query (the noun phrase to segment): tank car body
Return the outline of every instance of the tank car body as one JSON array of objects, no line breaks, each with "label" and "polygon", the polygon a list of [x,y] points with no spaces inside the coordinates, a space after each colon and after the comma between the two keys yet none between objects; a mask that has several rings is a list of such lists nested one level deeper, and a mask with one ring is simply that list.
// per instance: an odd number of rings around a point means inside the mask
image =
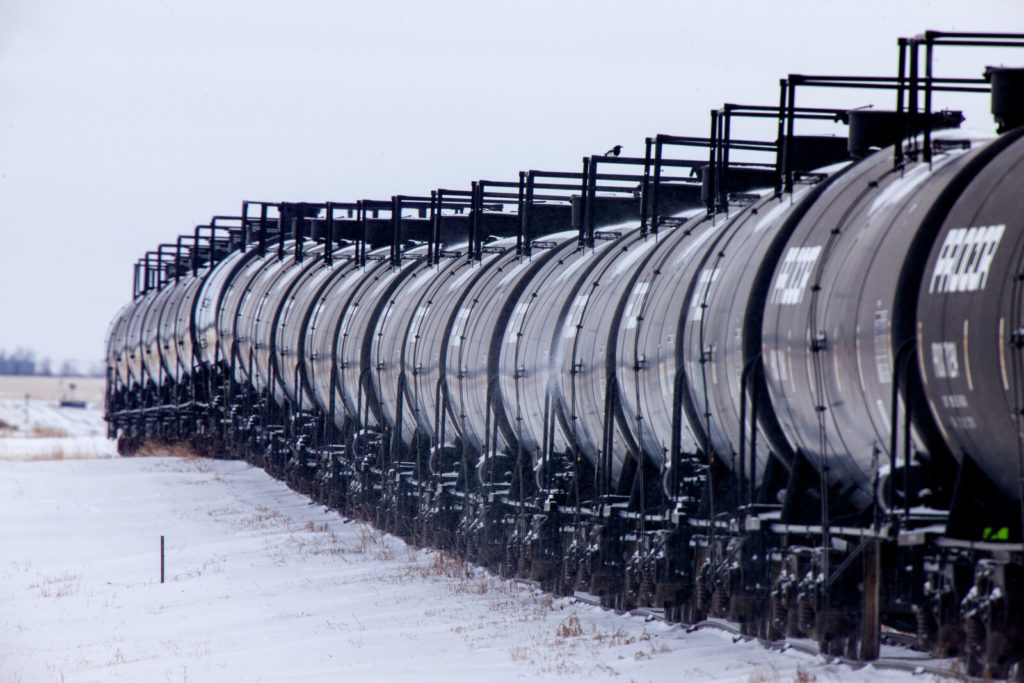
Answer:
[{"label": "tank car body", "polygon": [[1020,362],[1022,241],[1020,181],[1024,162],[1024,130],[1017,129],[990,145],[990,158],[974,173],[960,178],[957,195],[948,199],[949,208],[934,218],[934,237],[922,276],[916,284],[917,305],[914,317],[918,369],[924,381],[929,413],[953,455],[980,469],[998,490],[978,484],[966,507],[974,509],[974,523],[959,531],[966,534],[1010,528],[1019,536],[1021,500],[1021,384],[1024,379]]}]

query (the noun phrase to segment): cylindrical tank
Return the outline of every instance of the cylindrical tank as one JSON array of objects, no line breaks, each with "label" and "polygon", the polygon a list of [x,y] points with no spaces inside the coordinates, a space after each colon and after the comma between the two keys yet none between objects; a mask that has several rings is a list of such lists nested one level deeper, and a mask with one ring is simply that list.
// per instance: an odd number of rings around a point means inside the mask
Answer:
[{"label": "cylindrical tank", "polygon": [[[566,451],[573,445],[563,420],[556,429],[559,389],[556,385],[557,360],[552,354],[562,334],[580,275],[610,249],[613,241],[600,239],[593,249],[578,246],[578,233],[568,232],[550,236],[546,240],[555,246],[542,250],[534,249],[533,262],[518,263],[494,288],[502,307],[483,307],[483,314],[464,331],[462,365],[469,371],[477,369],[476,374],[465,373],[467,378],[488,376],[482,363],[474,364],[474,359],[481,355],[492,360],[491,370],[501,392],[497,404],[501,417],[497,425],[505,441],[504,448],[516,444],[536,458],[547,440],[552,451]],[[474,399],[485,387],[473,392],[463,379],[462,403],[468,407],[484,404]],[[480,409],[464,410],[467,415],[479,414]],[[486,425],[477,423],[475,428],[482,433]],[[489,332],[477,336],[481,327]]]},{"label": "cylindrical tank", "polygon": [[252,322],[255,318],[265,289],[272,280],[272,274],[284,268],[294,255],[294,241],[285,241],[282,257],[278,249],[250,260],[229,282],[223,296],[217,320],[218,340],[222,347],[222,357],[234,373],[233,378],[240,383],[248,383],[254,370],[257,339],[253,335]]},{"label": "cylindrical tank", "polygon": [[290,292],[296,281],[301,280],[309,271],[318,269],[322,264],[323,244],[303,247],[301,261],[294,257],[285,259],[279,268],[265,272],[263,281],[253,289],[255,295],[259,297],[253,317],[250,322],[254,344],[252,376],[250,380],[257,390],[267,390],[278,405],[283,405],[285,395],[282,384],[286,375],[290,383],[295,379],[295,366],[278,369],[276,362],[277,331],[281,313]]},{"label": "cylindrical tank", "polygon": [[[404,348],[402,359],[406,380],[406,391],[408,406],[406,417],[433,445],[443,447],[453,445],[458,432],[452,418],[452,412],[446,404],[442,381],[448,345],[452,342],[451,329],[454,323],[455,313],[477,279],[489,272],[490,268],[482,267],[483,263],[460,256],[444,259],[433,272],[433,276],[416,299],[403,339]],[[484,263],[494,268],[500,268],[507,256],[487,254]],[[403,437],[408,443],[411,433],[408,429],[403,429]]]},{"label": "cylindrical tank", "polygon": [[[403,259],[400,266],[394,266],[389,263],[362,278],[350,296],[349,302],[341,316],[336,347],[339,386],[345,409],[366,427],[383,427],[381,415],[381,401],[376,381],[377,371],[384,371],[390,368],[374,368],[371,364],[371,347],[374,343],[377,319],[385,310],[403,280],[421,268],[426,268],[425,248],[419,247],[407,253],[408,259]],[[370,256],[385,258],[388,250],[380,250]],[[386,362],[397,363],[397,358]]]},{"label": "cylindrical tank", "polygon": [[225,298],[236,277],[240,276],[242,270],[258,259],[258,251],[252,248],[244,252],[235,250],[216,265],[204,280],[197,298],[194,317],[194,336],[200,361],[211,368],[220,362],[227,362],[231,346],[219,337],[218,321],[225,306]]},{"label": "cylindrical tank", "polygon": [[128,320],[136,302],[133,300],[120,309],[108,329],[106,350],[107,354],[108,380],[108,393],[118,392],[126,389],[127,373],[125,342],[126,343],[126,331]]},{"label": "cylindrical tank", "polygon": [[[810,207],[790,237],[773,276],[764,313],[762,353],[769,393],[787,443],[775,445],[777,451],[800,451],[826,478],[835,494],[859,510],[872,504],[875,475],[888,460],[890,448],[893,368],[904,339],[893,335],[894,322],[914,314],[906,305],[916,295],[916,280],[911,293],[903,282],[905,272],[919,271],[934,229],[922,207],[934,207],[976,152],[956,149],[934,155],[932,164],[913,163],[894,169],[891,149],[879,152],[846,171]],[[919,433],[914,434],[916,451],[931,452]]]},{"label": "cylindrical tank", "polygon": [[[392,298],[379,320],[371,355],[373,367],[378,368],[377,377],[383,413],[389,424],[396,424],[400,398],[402,411],[401,439],[408,446],[417,430],[424,438],[435,439],[439,414],[437,383],[447,344],[451,343],[447,324],[458,302],[462,300],[475,281],[484,275],[501,257],[490,248],[479,261],[462,256],[443,260],[438,266],[422,269],[406,280]],[[455,435],[451,421],[445,424],[445,445],[450,444]],[[508,249],[509,241],[505,240],[488,246]],[[399,394],[399,373],[404,374],[403,391]],[[440,410],[446,418],[448,411]]]},{"label": "cylindrical tank", "polygon": [[309,410],[317,406],[314,396],[305,347],[311,316],[324,292],[339,276],[339,271],[352,270],[353,246],[335,250],[330,264],[319,258],[296,279],[290,288],[280,309],[274,329],[275,338],[274,347],[275,361],[274,365],[278,374],[278,382],[275,386],[275,398],[280,402],[286,399],[299,410]]},{"label": "cylindrical tank", "polygon": [[610,442],[603,443],[606,421],[620,393],[614,381],[615,338],[608,333],[618,328],[622,311],[619,305],[633,279],[632,274],[661,245],[654,235],[643,237],[637,227],[614,241],[580,273],[573,286],[574,294],[569,302],[564,322],[554,342],[553,359],[555,409],[563,428],[574,444],[577,451],[599,466],[613,492],[626,494],[631,481],[621,481],[628,453],[634,449],[621,431],[621,425],[613,420],[607,425],[614,430]]},{"label": "cylindrical tank", "polygon": [[143,360],[143,332],[145,328],[145,321],[150,310],[156,301],[159,293],[154,289],[148,292],[137,300],[137,304],[131,312],[125,330],[126,375],[129,389],[133,389],[144,386],[147,380]]},{"label": "cylindrical tank", "polygon": [[189,282],[181,304],[176,311],[173,334],[173,341],[176,345],[176,356],[178,363],[176,380],[179,384],[183,382],[191,375],[195,363],[198,359],[195,354],[195,340],[193,322],[195,318],[197,304],[203,283],[212,270],[208,267],[198,271],[197,277],[191,278]]},{"label": "cylindrical tank", "polygon": [[[659,469],[665,465],[673,430],[673,403],[676,392],[676,351],[680,311],[685,290],[681,281],[683,268],[717,231],[717,226],[700,210],[675,229],[662,229],[657,238],[659,245],[657,252],[638,269],[622,302],[621,322],[612,332],[615,336],[615,368],[621,406],[617,421],[629,445],[647,458]],[[682,427],[686,434],[684,451],[695,452],[697,445],[684,419]]]},{"label": "cylindrical tank", "polygon": [[306,369],[316,402],[337,428],[343,427],[347,416],[340,387],[339,371],[336,351],[340,334],[340,324],[354,292],[358,290],[364,279],[372,277],[377,270],[387,268],[383,261],[369,261],[365,268],[359,267],[353,261],[338,269],[326,284],[322,293],[316,300],[308,316],[305,327],[303,347],[306,360]]},{"label": "cylindrical tank", "polygon": [[1001,152],[974,176],[943,218],[920,283],[917,311],[917,363],[925,382],[928,405],[954,455],[970,457],[1007,498],[1019,502],[1024,434],[1021,423],[1024,406],[1024,293],[1024,193],[1020,190],[1024,173],[1024,130],[1000,137]]},{"label": "cylindrical tank", "polygon": [[182,364],[179,358],[179,349],[176,336],[176,329],[179,313],[183,309],[191,310],[192,301],[188,298],[197,291],[194,286],[198,279],[190,271],[174,282],[168,284],[172,291],[160,314],[158,325],[158,337],[157,342],[164,376],[171,384],[177,384],[181,378],[181,370]]}]

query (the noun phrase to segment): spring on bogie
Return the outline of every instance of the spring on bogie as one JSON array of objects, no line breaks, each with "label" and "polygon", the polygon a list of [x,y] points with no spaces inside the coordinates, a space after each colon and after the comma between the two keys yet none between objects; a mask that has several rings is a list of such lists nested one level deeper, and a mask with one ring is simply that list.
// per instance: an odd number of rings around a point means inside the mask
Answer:
[{"label": "spring on bogie", "polygon": [[986,628],[980,617],[975,614],[970,614],[965,621],[965,630],[966,642],[968,646],[979,646],[984,643],[986,635]]},{"label": "spring on bogie", "polygon": [[925,649],[930,649],[934,641],[937,628],[937,624],[930,609],[926,608],[916,609],[917,637],[918,645]]},{"label": "spring on bogie", "polygon": [[712,597],[712,588],[707,580],[702,576],[698,576],[696,584],[696,606],[699,611],[705,612],[709,609]]},{"label": "spring on bogie", "polygon": [[639,598],[640,604],[644,606],[650,606],[652,602],[655,591],[655,580],[653,567],[648,565],[644,567],[640,589]]},{"label": "spring on bogie", "polygon": [[788,618],[788,609],[781,593],[776,592],[772,594],[771,609],[771,619],[773,623],[777,628],[784,629]]},{"label": "spring on bogie", "polygon": [[799,626],[802,631],[807,632],[813,631],[815,624],[815,610],[809,598],[801,596],[798,602],[798,616]]},{"label": "spring on bogie", "polygon": [[584,558],[581,562],[576,578],[576,590],[589,591],[591,582],[591,576],[590,563],[588,558]]},{"label": "spring on bogie", "polygon": [[728,609],[730,595],[724,586],[720,585],[715,590],[713,596],[713,611],[716,616],[724,616]]}]

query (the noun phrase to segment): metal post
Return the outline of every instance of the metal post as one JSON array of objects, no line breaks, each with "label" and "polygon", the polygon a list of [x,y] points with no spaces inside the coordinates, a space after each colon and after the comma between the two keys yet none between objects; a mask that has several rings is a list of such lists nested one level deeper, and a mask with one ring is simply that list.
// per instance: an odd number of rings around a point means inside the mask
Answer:
[{"label": "metal post", "polygon": [[594,246],[594,214],[596,210],[596,193],[598,166],[600,157],[592,156],[588,185],[586,204],[587,208],[585,213],[586,217],[586,246],[592,249]]},{"label": "metal post", "polygon": [[911,145],[916,153],[916,137],[918,110],[919,66],[919,45],[917,40],[912,39],[909,44],[910,56],[909,79],[908,114]]},{"label": "metal post", "polygon": [[470,263],[476,258],[476,254],[478,238],[477,232],[479,228],[478,221],[478,215],[476,198],[478,193],[478,182],[471,182],[469,226],[469,230],[467,250],[467,262]]},{"label": "metal post", "polygon": [[430,231],[428,240],[427,263],[431,266],[435,265],[436,236],[437,232],[437,224],[439,220],[439,212],[437,204],[438,200],[438,191],[432,190],[430,196]]},{"label": "metal post", "polygon": [[160,541],[160,582],[162,585],[165,581],[165,537],[161,534]]},{"label": "metal post", "polygon": [[776,177],[775,196],[778,197],[782,195],[784,183],[783,178],[785,158],[785,145],[784,136],[785,114],[787,110],[787,103],[788,81],[785,79],[780,79],[780,99],[778,113],[778,127],[776,145]]},{"label": "metal post", "polygon": [[649,228],[648,223],[650,174],[652,159],[652,139],[648,136],[645,140],[645,147],[644,170],[641,191],[640,224],[641,232],[642,237],[647,238]]},{"label": "metal post", "polygon": [[333,252],[335,241],[334,222],[333,209],[334,211],[333,203],[329,202],[326,205],[326,232],[324,256],[324,263],[329,266],[333,265]]},{"label": "metal post", "polygon": [[704,179],[707,190],[707,211],[709,215],[714,214],[717,206],[718,183],[717,152],[719,144],[718,136],[719,128],[719,112],[715,110],[710,110],[710,131],[708,151],[709,155],[706,174]]},{"label": "metal post", "polygon": [[787,96],[786,131],[784,153],[784,191],[791,194],[793,189],[792,164],[792,148],[794,133],[795,105],[795,89],[797,85],[795,81],[798,77],[792,76],[788,79]]},{"label": "metal post", "polygon": [[650,210],[651,218],[651,232],[657,235],[659,222],[659,209],[658,196],[661,178],[663,140],[660,133],[655,139],[654,177],[651,192]]},{"label": "metal post", "polygon": [[295,263],[301,263],[303,259],[304,233],[304,206],[299,205],[292,207],[291,225],[292,224],[293,239],[295,243]]},{"label": "metal post", "polygon": [[[248,222],[248,209],[250,202],[248,201],[242,201],[242,208],[241,217],[242,239],[241,249],[242,253],[246,250],[246,246],[249,241]],[[212,231],[211,232],[211,241],[213,236]]]},{"label": "metal post", "polygon": [[532,170],[527,174],[527,182],[525,191],[524,206],[521,213],[522,233],[522,242],[523,254],[529,258],[532,254],[532,207],[534,199],[534,194],[535,176]]},{"label": "metal post", "polygon": [[923,123],[924,132],[923,134],[924,160],[931,164],[932,159],[931,140],[932,87],[933,47],[933,43],[930,35],[926,36],[925,49],[926,54],[925,75],[925,100],[924,104],[925,110],[925,117]]},{"label": "metal post", "polygon": [[258,255],[261,259],[265,255],[266,249],[267,228],[266,224],[267,220],[267,210],[268,208],[266,203],[262,203],[261,208],[259,222],[259,230]]},{"label": "metal post", "polygon": [[878,658],[880,649],[880,596],[881,562],[880,542],[878,538],[871,538],[864,547],[864,562],[863,587],[864,599],[859,658],[864,661],[870,661]]},{"label": "metal post", "polygon": [[396,195],[392,197],[392,206],[391,210],[392,216],[392,236],[390,248],[391,265],[398,268],[401,264],[401,260],[399,248],[402,202],[400,196]]},{"label": "metal post", "polygon": [[288,213],[286,205],[277,205],[278,213],[278,260],[283,262],[285,255],[285,233]]},{"label": "metal post", "polygon": [[517,195],[517,215],[519,219],[517,222],[516,239],[516,253],[517,257],[522,256],[523,252],[524,231],[523,228],[523,218],[526,188],[526,174],[523,170],[519,172]]},{"label": "metal post", "polygon": [[[897,84],[897,111],[904,122],[904,138],[909,137],[909,130],[906,124],[905,99],[906,77],[906,55],[908,46],[908,42],[906,38],[901,38],[898,40],[899,50]],[[903,149],[902,142],[895,146],[894,167],[898,167],[902,165],[904,160]]]},{"label": "metal post", "polygon": [[583,157],[580,191],[578,218],[578,245],[582,247],[586,246],[585,234],[587,201],[588,191],[588,180],[590,173],[590,157]]}]

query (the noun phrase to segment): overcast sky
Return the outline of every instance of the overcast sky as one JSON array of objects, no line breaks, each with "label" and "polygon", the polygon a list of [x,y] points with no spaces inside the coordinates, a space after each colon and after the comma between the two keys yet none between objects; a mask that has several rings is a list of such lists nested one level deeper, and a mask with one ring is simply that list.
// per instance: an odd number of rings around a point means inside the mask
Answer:
[{"label": "overcast sky", "polygon": [[[659,133],[706,135],[708,110],[725,102],[777,104],[778,79],[790,73],[896,74],[896,38],[929,29],[990,31],[1024,29],[1024,1],[870,1],[562,2],[555,0],[408,2],[145,0],[0,0],[0,351],[25,346],[53,359],[100,360],[108,322],[131,297],[132,265],[139,256],[218,214],[238,214],[242,199],[336,201],[425,193],[436,187],[467,188],[473,178],[512,179],[522,169],[578,170],[580,158],[622,144],[626,155],[642,155],[643,137]],[[960,50],[937,54],[944,75],[979,75],[988,55]],[[892,105],[892,97],[863,93],[830,95],[837,106]],[[992,129],[986,100],[958,101],[975,127]],[[1024,49],[995,55],[1001,63],[1024,65]]]}]

